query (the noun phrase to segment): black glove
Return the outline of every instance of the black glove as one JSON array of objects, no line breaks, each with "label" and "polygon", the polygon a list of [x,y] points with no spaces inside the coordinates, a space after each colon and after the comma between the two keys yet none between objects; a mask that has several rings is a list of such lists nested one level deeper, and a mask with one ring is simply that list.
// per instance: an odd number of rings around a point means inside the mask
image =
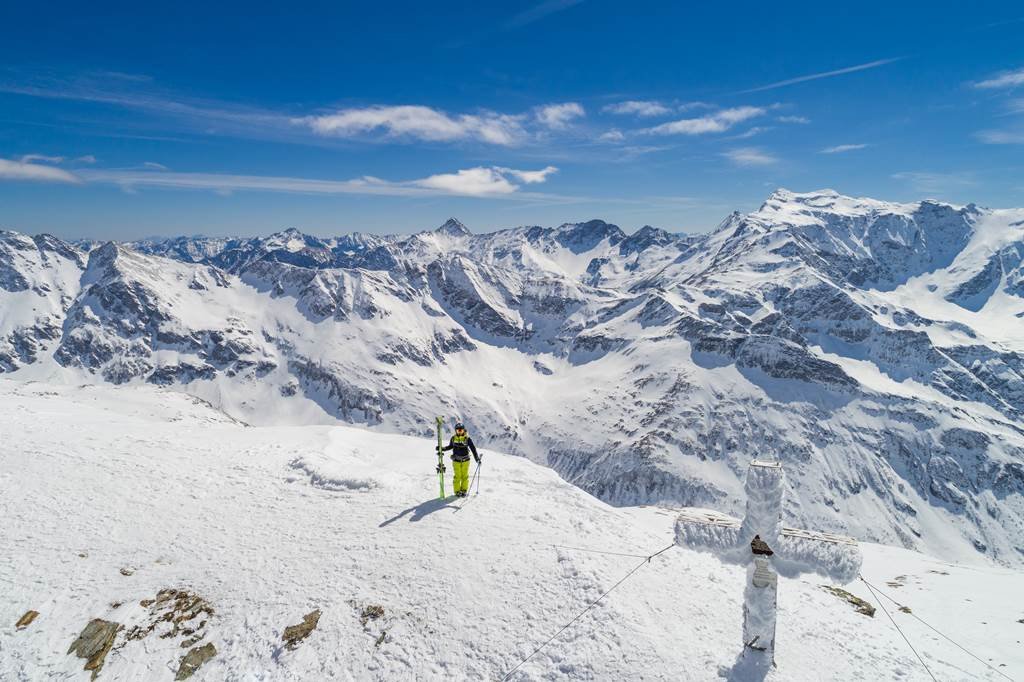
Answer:
[{"label": "black glove", "polygon": [[478,465],[481,463],[482,459],[482,453],[481,455],[477,455],[475,458],[475,460]]}]

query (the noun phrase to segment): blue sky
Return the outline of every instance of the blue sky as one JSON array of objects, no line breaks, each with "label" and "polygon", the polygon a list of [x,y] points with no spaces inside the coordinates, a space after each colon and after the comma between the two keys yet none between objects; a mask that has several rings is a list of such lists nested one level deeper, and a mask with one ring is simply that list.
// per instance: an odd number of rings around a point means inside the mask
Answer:
[{"label": "blue sky", "polygon": [[499,3],[290,3],[260,10],[251,3],[4,3],[0,17],[0,227],[65,236],[125,239],[157,234],[264,234],[292,226],[314,234],[416,231],[456,216],[475,231],[603,218],[632,231],[646,223],[684,233],[711,230],[730,210],[753,210],[776,186],[802,191],[831,187],[843,193],[903,201],[930,197],[997,207],[1024,205],[1024,11],[1017,3],[721,3],[724,7],[639,0],[537,0]]}]

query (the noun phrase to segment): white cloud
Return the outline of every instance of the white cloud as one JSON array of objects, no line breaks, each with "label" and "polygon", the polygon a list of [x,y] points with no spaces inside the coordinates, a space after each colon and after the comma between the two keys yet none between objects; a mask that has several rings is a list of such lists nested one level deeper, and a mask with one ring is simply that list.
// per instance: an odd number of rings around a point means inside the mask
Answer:
[{"label": "white cloud", "polygon": [[842,153],[866,148],[868,144],[843,144],[824,148],[818,153],[829,154]]},{"label": "white cloud", "polygon": [[749,119],[766,114],[767,110],[763,107],[741,106],[727,109],[723,109],[699,118],[683,119],[662,124],[658,126],[640,131],[645,133],[663,135],[679,134],[694,135],[723,132],[737,124]]},{"label": "white cloud", "polygon": [[29,164],[38,162],[42,162],[52,164],[61,164],[66,158],[62,156],[50,156],[38,154],[28,154],[22,156],[20,160],[22,163]]},{"label": "white cloud", "polygon": [[790,115],[785,116],[779,116],[776,120],[783,123],[804,124],[810,124],[810,119],[802,116]]},{"label": "white cloud", "polygon": [[573,120],[585,115],[585,110],[580,104],[573,102],[568,103],[554,104],[546,105],[536,108],[535,112],[537,120],[546,127],[556,130],[565,130]]},{"label": "white cloud", "polygon": [[1024,131],[992,130],[977,132],[976,137],[982,142],[988,144],[1024,144]]},{"label": "white cloud", "polygon": [[526,184],[533,184],[545,182],[548,176],[558,171],[556,167],[552,166],[548,166],[543,169],[535,171],[526,171],[496,167],[495,170],[512,176]]},{"label": "white cloud", "polygon": [[605,142],[620,142],[625,139],[625,135],[618,129],[612,129],[600,135],[598,139]]},{"label": "white cloud", "polygon": [[776,82],[750,89],[741,91],[736,94],[744,94],[763,91],[782,87],[803,82],[837,76],[874,68],[889,64],[903,59],[903,57],[883,59],[830,71],[817,73],[784,80]]},{"label": "white cloud", "polygon": [[641,117],[651,117],[664,115],[672,112],[667,106],[657,101],[631,100],[605,106],[602,110],[609,113],[624,115],[635,115]]},{"label": "white cloud", "polygon": [[1005,71],[994,75],[993,77],[973,84],[974,87],[980,89],[991,89],[1006,88],[1024,85],[1024,68],[1011,71]]},{"label": "white cloud", "polygon": [[757,148],[751,147],[733,149],[722,154],[735,164],[744,167],[765,166],[777,163],[778,159],[763,151]]},{"label": "white cloud", "polygon": [[477,115],[464,114],[453,116],[429,107],[417,105],[379,106],[344,109],[332,114],[304,117],[292,119],[293,124],[308,126],[314,133],[325,136],[352,137],[380,130],[390,137],[409,137],[427,141],[442,141],[475,140],[491,144],[509,146],[518,143],[524,136],[520,117],[487,112]]},{"label": "white cloud", "polygon": [[87,182],[114,184],[128,191],[143,187],[208,190],[227,195],[233,191],[255,191],[312,194],[356,194],[398,196],[430,196],[439,194],[478,197],[519,197],[544,200],[548,195],[534,193],[518,192],[521,184],[543,183],[557,168],[551,166],[535,171],[495,167],[479,167],[432,175],[425,178],[406,181],[390,181],[370,176],[347,180],[323,180],[303,178],[157,171],[153,170],[110,170],[88,169],[79,172]]},{"label": "white cloud", "polygon": [[515,192],[517,188],[498,168],[476,167],[469,169],[465,169],[452,173],[434,175],[412,182],[417,186],[440,190],[449,194],[469,196],[484,196],[498,194],[509,194]]},{"label": "white cloud", "polygon": [[76,163],[80,163],[93,164],[97,162],[96,156],[90,154],[74,158],[72,161]]},{"label": "white cloud", "polygon": [[160,170],[165,171],[169,169],[162,164],[154,162],[149,161],[145,161],[142,165],[144,168],[154,170]]},{"label": "white cloud", "polygon": [[10,160],[0,158],[0,180],[19,180],[45,182],[59,182],[77,184],[81,182],[80,178],[65,170],[51,166],[32,163],[33,157],[39,158],[39,155],[29,155],[20,160]]}]

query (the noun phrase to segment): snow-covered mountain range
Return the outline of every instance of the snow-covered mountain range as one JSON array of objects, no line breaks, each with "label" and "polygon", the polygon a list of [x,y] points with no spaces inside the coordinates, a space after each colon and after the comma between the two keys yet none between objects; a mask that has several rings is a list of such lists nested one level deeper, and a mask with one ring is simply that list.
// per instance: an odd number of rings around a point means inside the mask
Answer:
[{"label": "snow-covered mountain range", "polygon": [[567,480],[614,504],[663,503],[741,511],[745,465],[755,456],[780,458],[788,469],[787,522],[955,556],[979,552],[1019,566],[1024,556],[1024,209],[996,210],[926,201],[907,205],[846,197],[831,191],[797,194],[780,189],[752,214],[732,214],[709,235],[681,236],[646,227],[631,235],[603,221],[512,229],[476,236],[454,219],[433,231],[401,236],[355,234],[327,240],[289,230],[262,239],[184,237],[119,244],[71,244],[52,237],[0,232],[0,368],[17,378],[67,382],[151,383],[199,396],[238,419],[257,424],[356,423],[391,432],[428,436],[434,413],[462,416],[483,447],[522,454],[552,467]]}]

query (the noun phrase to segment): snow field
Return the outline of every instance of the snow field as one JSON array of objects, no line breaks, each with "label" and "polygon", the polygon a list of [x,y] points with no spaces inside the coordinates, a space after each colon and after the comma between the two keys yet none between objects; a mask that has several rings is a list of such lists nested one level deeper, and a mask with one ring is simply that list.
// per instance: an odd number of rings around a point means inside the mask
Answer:
[{"label": "snow field", "polygon": [[[3,380],[0,384],[0,518],[0,680],[87,679],[82,660],[65,653],[89,619],[101,618],[130,626],[140,618],[140,601],[165,588],[187,588],[205,598],[216,611],[206,632],[219,653],[192,678],[203,680],[496,680],[642,560],[556,548],[552,544],[647,555],[672,542],[675,513],[662,508],[611,508],[527,460],[484,451],[480,496],[458,514],[453,498],[439,502],[431,441],[343,427],[244,427],[188,396],[152,388],[60,387]],[[656,557],[515,673],[514,680],[749,680],[752,672],[738,662],[744,569],[676,547]],[[1019,646],[1021,573],[989,566],[955,566],[909,551],[865,544],[865,577],[941,630],[1013,676],[1024,675],[1024,654]],[[927,675],[881,612],[868,619],[809,579],[779,582],[778,668],[767,673],[770,680],[926,680]],[[154,636],[137,641],[117,640],[100,674],[100,680],[171,680],[184,650],[174,642]],[[905,615],[895,615],[940,680],[1003,679]],[[292,652],[283,648],[282,632],[316,607],[323,612],[318,628]],[[35,623],[18,632],[13,625],[28,608],[41,612]],[[384,617],[362,623],[360,615],[370,604],[384,607]],[[875,603],[861,584],[848,589]]]}]

